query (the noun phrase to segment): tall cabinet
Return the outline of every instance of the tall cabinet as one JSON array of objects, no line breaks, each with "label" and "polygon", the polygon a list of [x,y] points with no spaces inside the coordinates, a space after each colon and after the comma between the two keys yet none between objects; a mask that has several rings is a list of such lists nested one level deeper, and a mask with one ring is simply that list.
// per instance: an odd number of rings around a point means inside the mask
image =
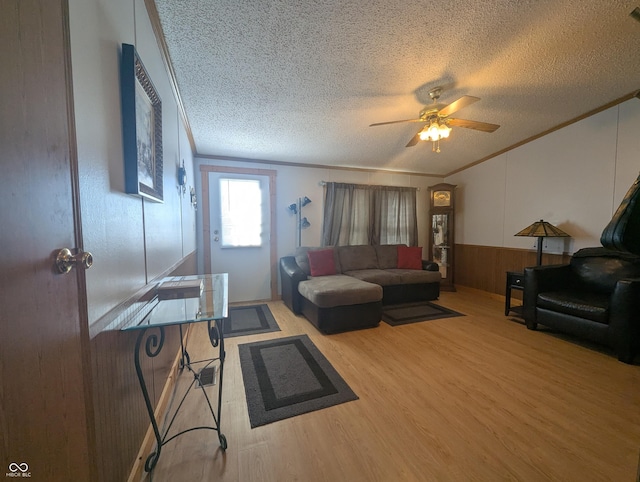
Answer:
[{"label": "tall cabinet", "polygon": [[429,217],[430,215],[429,243],[428,247],[431,260],[437,263],[442,277],[440,289],[454,291],[454,252],[455,226],[454,222],[455,192],[456,185],[441,183],[429,187],[430,202]]}]

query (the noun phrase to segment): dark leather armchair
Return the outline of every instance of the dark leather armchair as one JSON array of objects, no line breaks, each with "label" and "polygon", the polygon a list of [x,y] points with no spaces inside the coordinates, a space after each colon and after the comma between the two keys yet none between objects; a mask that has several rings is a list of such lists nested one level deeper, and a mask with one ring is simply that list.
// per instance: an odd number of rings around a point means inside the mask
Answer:
[{"label": "dark leather armchair", "polygon": [[527,328],[535,330],[538,324],[612,347],[621,362],[632,363],[640,348],[640,256],[603,248],[586,248],[575,252],[569,265],[553,265],[525,268],[524,306],[523,312]]}]

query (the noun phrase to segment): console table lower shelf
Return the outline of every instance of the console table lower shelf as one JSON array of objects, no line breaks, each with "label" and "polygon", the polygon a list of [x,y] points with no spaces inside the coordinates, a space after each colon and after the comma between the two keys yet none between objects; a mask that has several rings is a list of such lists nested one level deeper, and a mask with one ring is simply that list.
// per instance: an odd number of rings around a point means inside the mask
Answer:
[{"label": "console table lower shelf", "polygon": [[[223,321],[213,324],[209,320],[207,329],[212,347],[221,349],[218,357],[199,361],[190,361],[190,357],[182,342],[183,336],[182,324],[180,327],[181,351],[180,368],[182,372],[185,368],[194,377],[180,399],[172,415],[167,417],[168,422],[161,433],[149,394],[140,361],[142,346],[144,341],[144,353],[151,358],[156,357],[161,352],[164,342],[164,327],[160,326],[152,329],[159,333],[150,333],[150,329],[141,330],[136,341],[135,352],[135,365],[136,371],[156,440],[156,448],[147,458],[144,465],[146,473],[152,471],[158,461],[163,446],[184,433],[202,429],[216,431],[222,451],[227,449],[227,440],[220,428],[220,420],[222,401],[222,389],[225,357],[223,331],[222,327]],[[198,426],[189,428],[169,436],[170,431],[177,416],[188,394],[200,385],[202,369],[212,366],[217,366],[218,377],[217,410],[214,410],[211,400],[205,389],[201,391],[212,417],[213,426]],[[195,370],[194,365],[204,364],[200,370]]]},{"label": "console table lower shelf", "polygon": [[[224,337],[224,323],[227,316],[227,274],[167,278],[172,281],[200,279],[203,283],[199,296],[176,299],[158,299],[157,294],[144,304],[144,310],[140,311],[141,323],[128,326],[122,329],[139,331],[136,341],[134,357],[135,369],[156,441],[155,449],[147,456],[144,466],[145,472],[151,472],[158,462],[163,446],[183,434],[197,430],[212,430],[216,432],[220,446],[223,451],[227,449],[227,440],[220,427],[223,379],[225,358]],[[177,405],[165,418],[166,425],[161,429],[157,420],[141,364],[142,357],[155,358],[161,353],[165,343],[165,326],[179,326],[180,334],[180,376],[186,372],[193,377],[180,398],[176,397]],[[199,387],[212,418],[212,426],[196,426],[185,429],[171,435],[170,432],[188,394]],[[183,326],[193,323],[207,321],[207,332],[210,344],[217,352],[217,356],[193,362],[183,342]],[[204,368],[213,368],[217,373],[217,395],[211,397],[203,385],[202,375]],[[215,407],[213,401],[218,403]]]}]

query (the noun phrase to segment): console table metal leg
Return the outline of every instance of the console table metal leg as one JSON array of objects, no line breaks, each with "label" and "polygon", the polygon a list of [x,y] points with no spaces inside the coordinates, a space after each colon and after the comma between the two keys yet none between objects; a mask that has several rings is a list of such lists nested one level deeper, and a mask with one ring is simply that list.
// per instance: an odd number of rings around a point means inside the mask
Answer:
[{"label": "console table metal leg", "polygon": [[180,363],[180,368],[181,370],[190,365],[190,358],[189,354],[184,345],[184,340],[183,329],[182,325],[179,325],[180,335],[181,356]]},{"label": "console table metal leg", "polygon": [[221,432],[220,426],[222,405],[222,394],[224,367],[226,354],[224,346],[224,319],[215,322],[213,326],[211,321],[208,322],[208,332],[211,345],[215,348],[219,346],[219,361],[220,365],[219,372],[218,398],[217,417],[214,413],[206,393],[205,394],[214,419],[220,445],[223,451],[227,449],[227,441],[225,436]]},{"label": "console table metal leg", "polygon": [[[180,326],[181,358],[181,368],[186,368],[192,373],[194,378],[182,397],[169,422],[165,429],[165,436],[160,432],[140,361],[144,342],[144,352],[148,358],[153,358],[159,355],[163,347],[165,339],[165,332],[163,326],[142,329],[137,338],[135,348],[134,359],[136,372],[156,440],[156,449],[147,456],[144,467],[146,472],[151,472],[156,465],[160,456],[162,446],[182,434],[193,430],[204,429],[211,429],[217,431],[220,447],[225,451],[227,447],[227,441],[225,436],[221,433],[220,424],[222,405],[222,388],[225,356],[223,328],[225,320],[220,320],[216,322],[208,321],[208,335],[212,347],[219,348],[219,379],[218,383],[217,412],[213,407],[207,392],[203,389],[203,393],[214,421],[214,426],[193,427],[182,431],[170,437],[165,439],[190,390],[200,381],[200,371],[194,371],[182,337],[182,326]],[[208,361],[207,365],[217,360],[215,358]],[[150,332],[150,330],[157,330],[157,332]]]},{"label": "console table metal leg", "polygon": [[[143,395],[148,413],[154,432],[156,439],[156,450],[149,455],[145,462],[145,471],[150,472],[155,466],[159,458],[162,445],[162,439],[155,416],[154,410],[149,395],[140,362],[140,356],[141,346],[146,334],[148,333],[148,329],[142,329],[139,334],[136,341],[134,359],[136,372]],[[164,327],[160,326],[152,329],[158,330],[158,334],[154,333],[150,333],[146,339],[145,350],[147,357],[152,358],[157,356],[161,351],[164,344],[165,334]]]}]

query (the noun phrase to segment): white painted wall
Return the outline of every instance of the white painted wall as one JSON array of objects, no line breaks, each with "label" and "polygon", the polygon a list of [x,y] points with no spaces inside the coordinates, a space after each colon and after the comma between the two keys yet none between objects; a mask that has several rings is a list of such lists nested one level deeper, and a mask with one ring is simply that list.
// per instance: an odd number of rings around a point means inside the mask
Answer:
[{"label": "white painted wall", "polygon": [[[299,197],[308,196],[313,202],[303,208],[303,216],[308,218],[312,226],[302,231],[302,246],[320,246],[323,213],[323,205],[324,189],[320,181],[417,187],[418,243],[424,248],[424,256],[427,257],[428,228],[428,213],[429,207],[428,186],[442,182],[442,178],[382,172],[371,172],[307,167],[287,166],[272,164],[204,159],[195,158],[195,169],[197,173],[201,164],[259,169],[271,169],[277,171],[276,188],[277,194],[275,206],[277,218],[278,257],[294,254],[297,242],[296,217],[289,212],[288,207],[291,203],[295,203]],[[203,270],[202,251],[202,223],[198,218],[197,239],[199,258],[199,268]],[[197,181],[198,198],[201,198],[201,182]],[[251,276],[250,267],[246,272]]]},{"label": "white painted wall", "polygon": [[456,228],[456,243],[463,244],[534,249],[535,238],[515,237],[515,233],[537,220],[543,219],[557,226],[573,237],[569,238],[545,238],[543,252],[559,253],[564,252],[572,253],[581,248],[600,245],[599,236],[640,171],[640,100],[633,99],[505,153],[497,157],[446,178],[446,182],[458,185]]},{"label": "white painted wall", "polygon": [[[144,0],[70,0],[71,46],[84,245],[95,257],[94,267],[86,273],[90,323],[95,321],[142,286],[194,250],[202,240],[201,226],[196,233],[197,212],[190,206],[188,188],[194,185],[201,200],[199,171],[193,169],[194,161],[144,5]],[[458,185],[456,227],[456,243],[525,248],[534,248],[534,240],[527,238],[515,238],[513,234],[537,219],[544,218],[572,234],[571,241],[547,239],[545,251],[574,251],[582,247],[598,245],[600,234],[640,169],[640,100],[632,100],[450,177],[444,181]],[[165,202],[158,205],[124,193],[119,76],[121,43],[135,44],[163,102],[164,179]],[[288,213],[287,206],[301,196],[309,196],[314,201],[303,210],[313,226],[303,231],[303,245],[318,245],[320,240],[323,189],[319,181],[331,181],[411,186],[419,187],[418,198],[419,245],[426,246],[428,237],[428,187],[444,179],[380,172],[368,172],[204,160],[196,162],[277,170],[277,208],[278,257],[293,253],[296,245],[295,219]],[[182,195],[177,186],[177,168],[183,159],[187,168],[187,193]]]},{"label": "white painted wall", "polygon": [[[184,127],[179,119],[178,109],[143,0],[70,0],[70,20],[74,102],[80,179],[80,195],[84,248],[94,255],[94,265],[87,273],[87,293],[90,324],[95,321],[195,249],[195,211],[191,207],[188,194],[182,196],[177,186],[177,169],[183,158],[188,171],[188,185],[194,185],[193,158]],[[120,60],[122,43],[134,44],[162,100],[163,124],[164,203],[154,203],[124,193],[124,170],[120,100]]]}]

